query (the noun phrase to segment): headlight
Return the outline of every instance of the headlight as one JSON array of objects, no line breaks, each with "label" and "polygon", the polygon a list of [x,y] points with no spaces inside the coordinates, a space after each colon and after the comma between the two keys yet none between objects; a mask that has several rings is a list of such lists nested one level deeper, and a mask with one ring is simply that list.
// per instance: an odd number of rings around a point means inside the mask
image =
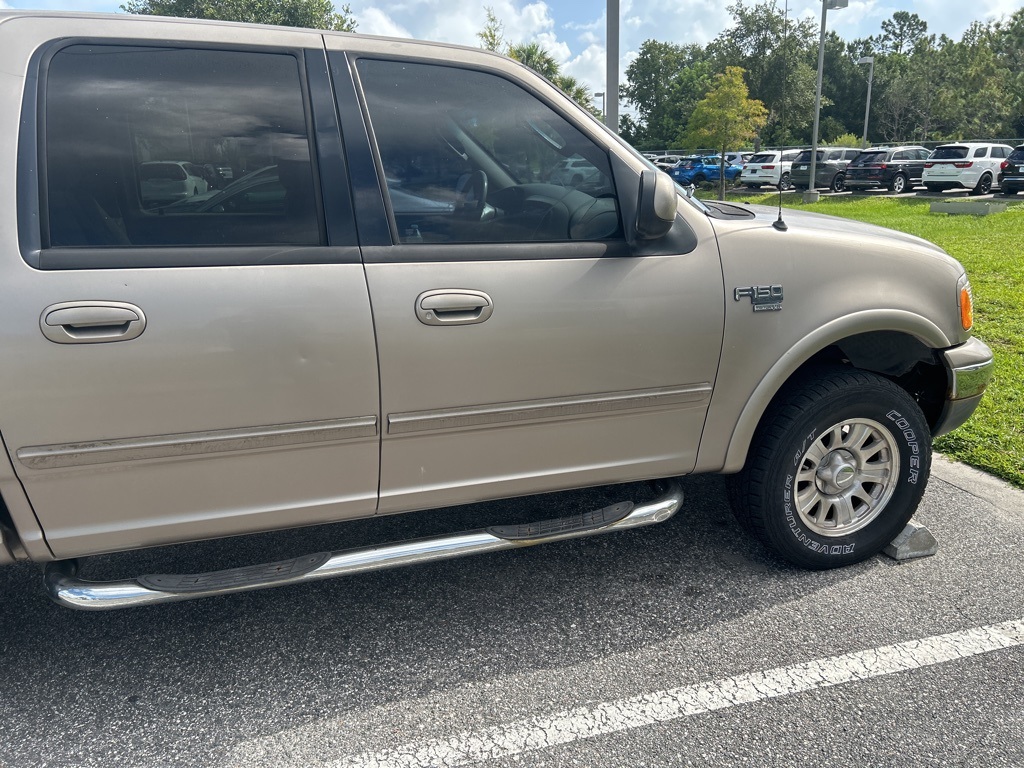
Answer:
[{"label": "headlight", "polygon": [[958,304],[962,328],[966,331],[972,330],[973,324],[973,296],[971,286],[968,278],[966,274],[963,274],[958,281],[957,290]]}]

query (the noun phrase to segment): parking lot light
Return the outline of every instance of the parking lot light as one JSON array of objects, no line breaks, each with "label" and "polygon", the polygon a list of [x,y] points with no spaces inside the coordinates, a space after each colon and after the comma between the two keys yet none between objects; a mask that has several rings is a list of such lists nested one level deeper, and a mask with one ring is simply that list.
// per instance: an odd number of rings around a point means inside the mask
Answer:
[{"label": "parking lot light", "polygon": [[856,61],[858,65],[870,64],[869,73],[863,134],[862,143],[862,148],[868,148],[867,138],[869,121],[874,64],[875,60],[875,56],[865,56]]},{"label": "parking lot light", "polygon": [[818,148],[821,98],[825,45],[827,14],[828,10],[836,10],[848,7],[849,0],[822,0],[822,12],[820,34],[816,93],[814,111],[813,129],[808,188],[803,197],[804,202],[816,202],[819,196],[815,188],[816,184],[816,157]]}]

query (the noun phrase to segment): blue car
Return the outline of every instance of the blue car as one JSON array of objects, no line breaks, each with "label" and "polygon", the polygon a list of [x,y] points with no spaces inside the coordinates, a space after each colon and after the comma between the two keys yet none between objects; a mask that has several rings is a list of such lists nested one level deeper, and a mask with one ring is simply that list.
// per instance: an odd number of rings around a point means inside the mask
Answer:
[{"label": "blue car", "polygon": [[[716,156],[685,158],[668,171],[675,182],[682,185],[697,184],[705,182],[717,182],[720,177],[720,157]],[[727,181],[734,182],[742,170],[742,166],[727,163],[725,169],[725,176]]]}]

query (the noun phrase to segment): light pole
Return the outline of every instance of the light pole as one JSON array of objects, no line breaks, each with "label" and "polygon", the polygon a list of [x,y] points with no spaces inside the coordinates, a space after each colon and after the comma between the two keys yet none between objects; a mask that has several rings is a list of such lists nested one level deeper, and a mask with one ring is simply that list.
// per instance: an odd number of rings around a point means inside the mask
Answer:
[{"label": "light pole", "polygon": [[858,65],[869,64],[869,73],[864,125],[862,144],[862,148],[867,148],[868,145],[867,140],[870,110],[872,85],[873,79],[873,71],[875,59],[874,56],[866,56],[861,58],[857,62]]},{"label": "light pole", "polygon": [[618,134],[619,59],[619,0],[606,0],[606,91],[608,95],[607,111],[603,110],[605,123],[614,133]]},{"label": "light pole", "polygon": [[842,9],[848,7],[849,0],[822,0],[822,10],[819,49],[816,93],[814,113],[812,143],[808,189],[803,196],[804,202],[815,202],[820,198],[816,190],[816,159],[818,147],[821,96],[823,73],[826,29],[827,11]]},{"label": "light pole", "polygon": [[596,92],[593,94],[595,98],[601,98],[601,115],[603,121],[605,114],[605,92]]}]

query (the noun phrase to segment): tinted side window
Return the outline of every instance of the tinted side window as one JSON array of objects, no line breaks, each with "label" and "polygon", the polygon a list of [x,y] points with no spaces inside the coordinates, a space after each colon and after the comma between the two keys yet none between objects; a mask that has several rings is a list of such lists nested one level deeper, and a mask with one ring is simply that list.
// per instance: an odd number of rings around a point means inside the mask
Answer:
[{"label": "tinted side window", "polygon": [[1018,165],[1024,163],[1024,147],[1018,147],[1013,150],[1009,156],[1009,160],[1014,163]]},{"label": "tinted side window", "polygon": [[997,146],[992,148],[991,157],[996,158],[1003,158],[1007,157],[1007,151],[1005,147]]},{"label": "tinted side window", "polygon": [[316,245],[321,239],[298,58],[287,54],[110,46],[74,45],[56,53],[46,73],[44,144],[46,160],[45,192],[49,246],[170,246],[291,244]]},{"label": "tinted side window", "polygon": [[541,101],[515,84],[496,75],[447,66],[362,59],[357,64],[400,240],[407,243],[479,242],[487,243],[613,239],[622,236],[607,153]]},{"label": "tinted side window", "polygon": [[930,156],[931,152],[927,149],[918,149],[917,152],[917,160],[926,160]]},{"label": "tinted side window", "polygon": [[986,156],[988,148],[982,147],[976,149],[973,154],[973,157],[977,158],[981,158]]}]

